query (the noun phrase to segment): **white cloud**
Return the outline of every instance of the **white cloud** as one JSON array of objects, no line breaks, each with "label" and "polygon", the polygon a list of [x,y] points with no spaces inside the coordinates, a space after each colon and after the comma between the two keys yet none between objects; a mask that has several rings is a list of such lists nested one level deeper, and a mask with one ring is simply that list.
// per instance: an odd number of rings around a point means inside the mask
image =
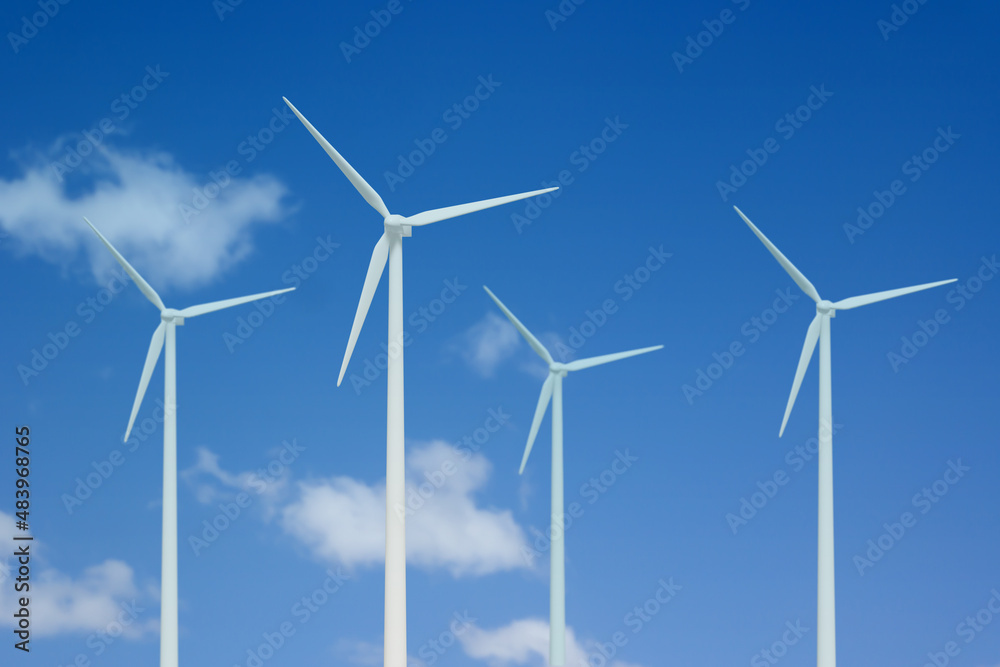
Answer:
[{"label": "white cloud", "polygon": [[219,455],[201,446],[196,451],[196,461],[194,465],[180,472],[180,476],[193,490],[198,501],[209,506],[234,501],[240,493],[249,495],[251,504],[255,502],[265,523],[271,521],[280,510],[290,491],[291,469],[301,452],[307,449],[294,439],[282,441],[282,446],[274,448],[269,452],[269,460],[254,471],[233,473],[221,468]]},{"label": "white cloud", "polygon": [[[488,311],[484,317],[458,336],[457,341],[452,344],[452,351],[458,354],[471,370],[484,377],[492,377],[499,365],[515,355],[523,340],[516,328],[503,315]],[[575,358],[575,350],[566,344],[558,333],[551,332],[534,333],[557,361],[567,362]],[[517,369],[541,380],[546,379],[549,371],[545,362],[529,346],[525,346],[526,353],[517,361]]]},{"label": "white cloud", "polygon": [[[384,663],[384,645],[363,641],[342,639],[336,644],[335,651],[351,664],[382,667]],[[427,667],[426,661],[407,655],[406,667]]]},{"label": "white cloud", "polygon": [[[526,547],[525,534],[508,511],[477,507],[474,495],[487,483],[492,467],[483,455],[458,450],[439,440],[427,445],[410,449],[407,464],[407,507],[414,511],[407,516],[407,558],[409,563],[429,569],[445,568],[455,577],[490,573],[529,567],[520,550]],[[385,501],[385,482],[372,485],[343,476],[325,480],[298,483],[299,497],[283,509],[281,521],[284,529],[307,545],[317,557],[350,566],[375,564],[384,561]]]},{"label": "white cloud", "polygon": [[544,332],[538,335],[540,341],[550,352],[556,360],[565,363],[575,359],[577,350],[567,343],[563,336],[555,332]]},{"label": "white cloud", "polygon": [[488,312],[485,316],[462,334],[456,348],[465,363],[475,372],[484,377],[491,377],[500,363],[510,357],[520,344],[521,336],[513,326],[505,317],[494,312]]},{"label": "white cloud", "polygon": [[380,562],[384,557],[385,485],[370,486],[348,477],[335,477],[329,480],[299,483],[300,497],[283,510],[282,523],[285,530],[309,546],[317,556],[349,566]]},{"label": "white cloud", "polygon": [[[128,619],[128,624],[123,626],[123,636],[137,639],[147,631],[154,631],[159,626],[156,619],[142,619],[143,612],[158,617],[158,608],[150,609],[148,604],[130,607],[130,603],[142,597],[135,583],[133,569],[122,561],[109,559],[98,565],[86,568],[80,578],[76,579],[52,569],[43,570],[37,578],[31,603],[35,618],[33,626],[39,636],[67,633],[82,633],[108,629],[115,621]],[[139,612],[134,619],[129,609]]]},{"label": "white cloud", "polygon": [[[158,604],[155,610],[145,601],[149,596],[148,592],[140,591],[135,582],[133,569],[121,560],[110,559],[85,569],[80,577],[74,578],[55,569],[42,567],[38,559],[40,543],[36,540],[31,543],[32,562],[30,606],[33,636],[42,637],[60,634],[83,634],[100,631],[120,632],[123,636],[133,639],[158,630]],[[0,565],[0,608],[12,612],[3,615],[0,625],[12,627],[14,623],[13,612],[17,598],[12,586],[5,578],[15,576],[15,565],[8,555]],[[15,532],[14,518],[0,511],[0,534],[9,545]]]},{"label": "white cloud", "polygon": [[[219,455],[203,447],[196,448],[196,464],[180,472],[182,479],[192,486],[199,502],[209,504],[230,500],[241,492],[246,492],[264,498],[271,507],[277,503],[287,489],[291,475],[291,465],[295,460],[285,458],[287,448],[283,446],[272,451],[270,460],[257,470],[238,473],[231,473],[221,467]],[[296,458],[298,453],[290,450]],[[211,480],[220,483],[214,485]]]},{"label": "white cloud", "polygon": [[[67,263],[73,259],[81,243],[87,249],[95,278],[118,266],[81,218],[86,215],[156,289],[191,288],[205,284],[248,256],[253,249],[249,231],[254,224],[276,222],[289,212],[283,201],[288,189],[272,176],[233,178],[206,207],[186,223],[180,205],[192,206],[195,188],[202,190],[210,182],[207,175],[188,173],[167,152],[129,153],[101,146],[101,155],[90,158],[91,175],[72,174],[73,190],[58,181],[41,153],[25,153],[22,178],[0,179],[0,228],[11,237],[3,242],[22,254],[36,254],[51,262]],[[80,179],[87,180],[84,188],[75,187]]]},{"label": "white cloud", "polygon": [[372,666],[380,666],[384,665],[384,653],[383,646],[363,641],[340,640],[337,645],[337,652],[345,657],[347,661],[353,664]]},{"label": "white cloud", "polygon": [[[547,621],[535,618],[516,620],[505,626],[490,630],[483,629],[476,626],[469,628],[458,637],[467,656],[484,661],[492,667],[504,667],[508,665],[535,665],[542,667],[548,664],[549,648],[549,625]],[[609,667],[641,667],[635,664],[614,659],[604,662],[603,654],[596,652],[603,659],[592,664],[587,657],[597,649],[589,651],[576,638],[572,628],[567,627],[565,664],[570,666],[597,664],[605,664]],[[593,645],[593,641],[586,644]]]},{"label": "white cloud", "polygon": [[[228,489],[247,489],[250,473],[236,474],[229,473],[221,468],[218,455],[203,447],[197,447],[196,452],[196,461],[194,465],[180,472],[180,477],[194,489],[197,500],[203,504],[211,504],[229,499],[232,494]],[[220,489],[218,484],[206,482],[202,479],[207,476],[227,489]]]}]

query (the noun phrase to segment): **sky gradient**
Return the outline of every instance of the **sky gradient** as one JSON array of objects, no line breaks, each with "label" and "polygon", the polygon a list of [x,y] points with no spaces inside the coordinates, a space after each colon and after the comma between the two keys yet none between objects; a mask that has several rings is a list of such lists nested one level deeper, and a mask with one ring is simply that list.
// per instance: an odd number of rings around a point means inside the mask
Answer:
[{"label": "sky gradient", "polygon": [[[552,195],[422,227],[404,241],[408,506],[408,649],[415,667],[544,665],[547,651],[550,421],[546,418],[523,476],[516,474],[546,368],[481,289],[486,284],[561,361],[662,344],[661,351],[573,374],[564,383],[569,665],[814,665],[816,600],[817,361],[812,362],[783,438],[777,434],[813,306],[732,209],[735,204],[830,300],[955,277],[957,283],[840,314],[832,323],[832,351],[838,652],[844,665],[997,667],[1000,663],[996,386],[1000,238],[992,195],[999,176],[997,7],[984,2],[900,2],[778,6],[749,0],[683,3],[353,1],[324,6],[229,0],[101,5],[15,0],[2,11],[5,123],[0,128],[0,268],[4,285],[0,386],[10,471],[16,427],[31,427],[33,634],[29,656],[13,649],[13,558],[0,573],[0,664],[132,666],[155,664],[158,653],[163,370],[154,372],[132,439],[121,443],[157,313],[82,221],[86,214],[173,308],[294,286],[284,298],[190,319],[177,334],[181,664],[230,665],[381,665],[384,525],[386,279],[380,284],[342,387],[336,378],[380,220],[281,101],[287,96],[400,215],[557,185]],[[2,554],[13,553],[14,475],[0,481]]]}]

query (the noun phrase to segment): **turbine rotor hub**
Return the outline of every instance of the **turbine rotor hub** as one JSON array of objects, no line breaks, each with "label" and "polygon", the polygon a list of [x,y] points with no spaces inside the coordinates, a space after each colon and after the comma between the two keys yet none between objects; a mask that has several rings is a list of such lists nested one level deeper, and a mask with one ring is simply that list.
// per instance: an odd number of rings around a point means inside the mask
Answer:
[{"label": "turbine rotor hub", "polygon": [[817,312],[824,315],[829,315],[830,317],[834,317],[836,312],[834,305],[831,301],[827,300],[822,300],[817,303]]},{"label": "turbine rotor hub", "polygon": [[395,233],[408,237],[412,235],[412,226],[407,224],[406,223],[407,217],[395,214],[391,214],[383,220],[386,232]]},{"label": "turbine rotor hub", "polygon": [[558,362],[554,362],[549,365],[549,370],[554,373],[562,375],[564,377],[567,375],[568,371],[565,364]]},{"label": "turbine rotor hub", "polygon": [[184,319],[178,310],[170,308],[165,308],[161,313],[161,320],[166,323],[173,322],[178,325],[183,325]]}]

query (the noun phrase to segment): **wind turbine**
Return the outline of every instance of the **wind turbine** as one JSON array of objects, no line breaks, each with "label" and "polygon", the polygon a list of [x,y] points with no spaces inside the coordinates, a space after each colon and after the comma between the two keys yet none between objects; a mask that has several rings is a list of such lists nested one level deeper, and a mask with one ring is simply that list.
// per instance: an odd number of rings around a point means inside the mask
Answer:
[{"label": "wind turbine", "polygon": [[164,423],[163,427],[164,445],[162,528],[160,667],[177,667],[179,658],[178,617],[177,482],[176,443],[176,373],[175,328],[189,318],[287,292],[295,288],[290,288],[198,305],[179,310],[166,307],[160,297],[142,277],[88,219],[83,218],[132,279],[140,290],[160,311],[161,321],[152,336],[124,439],[128,439],[152,374],[162,350],[166,347],[165,374]]},{"label": "wind turbine", "polygon": [[552,414],[552,456],[550,556],[550,664],[556,666],[565,665],[565,562],[563,508],[563,436],[562,381],[568,372],[584,369],[661,349],[660,345],[561,363],[555,361],[549,352],[539,341],[485,285],[484,289],[538,355],[548,364],[549,374],[542,386],[519,471],[523,472],[541,423],[550,401],[553,405]]},{"label": "wind turbine", "polygon": [[404,420],[402,271],[402,238],[412,236],[412,227],[421,226],[546,193],[559,188],[551,188],[426,211],[409,217],[391,214],[380,196],[288,100],[283,98],[285,102],[361,195],[384,219],[384,232],[374,247],[337,383],[340,386],[376,289],[387,263],[389,267],[388,307],[387,436],[386,517],[384,648],[384,664],[388,667],[405,667],[407,663],[406,641],[405,549],[405,513],[393,509],[405,507]]},{"label": "wind turbine", "polygon": [[734,207],[736,211],[806,295],[816,302],[817,313],[809,325],[779,433],[781,438],[805,373],[818,341],[820,346],[819,372],[818,533],[818,570],[817,667],[836,667],[835,617],[834,551],[832,441],[833,434],[831,372],[830,319],[836,316],[836,310],[847,310],[953,282],[953,279],[852,297],[835,302],[822,299],[814,286],[738,208]]}]

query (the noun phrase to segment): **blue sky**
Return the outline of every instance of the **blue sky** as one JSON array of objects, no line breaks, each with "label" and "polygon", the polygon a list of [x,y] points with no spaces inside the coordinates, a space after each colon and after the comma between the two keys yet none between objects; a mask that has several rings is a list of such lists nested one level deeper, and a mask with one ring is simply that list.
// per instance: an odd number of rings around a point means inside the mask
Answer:
[{"label": "blue sky", "polygon": [[[545,344],[583,357],[661,343],[663,351],[572,375],[565,383],[566,503],[579,509],[566,535],[570,664],[618,665],[814,664],[817,467],[807,448],[816,431],[817,369],[813,361],[785,435],[776,436],[812,307],[731,208],[737,204],[830,299],[950,278],[959,283],[842,314],[833,323],[838,650],[843,664],[924,665],[954,642],[948,665],[1000,665],[1000,578],[997,563],[996,337],[1000,238],[990,195],[998,178],[996,6],[972,2],[838,3],[777,6],[751,0],[684,3],[335,3],[332,7],[258,2],[94,5],[15,1],[3,11],[5,122],[0,128],[0,246],[4,312],[0,389],[10,450],[16,426],[30,426],[35,635],[27,665],[154,665],[158,645],[162,367],[153,375],[134,441],[120,443],[157,313],[134,286],[115,282],[117,266],[80,219],[87,214],[174,308],[296,285],[283,302],[261,310],[249,305],[188,321],[178,332],[181,653],[184,664],[243,665],[284,622],[295,631],[263,665],[381,665],[385,378],[377,368],[386,326],[386,284],[378,292],[342,387],[335,380],[380,220],[280,101],[286,95],[400,214],[562,184],[557,198],[502,207],[417,230],[405,243],[407,452],[412,489],[452,462],[457,469],[409,519],[408,642],[414,665],[543,665],[547,638],[549,474],[549,419],[523,477],[516,474],[545,368],[480,289],[487,284]],[[246,505],[211,542],[192,547],[205,530],[242,493]],[[0,595],[5,628],[15,605],[8,557]],[[0,524],[13,533],[13,480],[5,477]]]}]

